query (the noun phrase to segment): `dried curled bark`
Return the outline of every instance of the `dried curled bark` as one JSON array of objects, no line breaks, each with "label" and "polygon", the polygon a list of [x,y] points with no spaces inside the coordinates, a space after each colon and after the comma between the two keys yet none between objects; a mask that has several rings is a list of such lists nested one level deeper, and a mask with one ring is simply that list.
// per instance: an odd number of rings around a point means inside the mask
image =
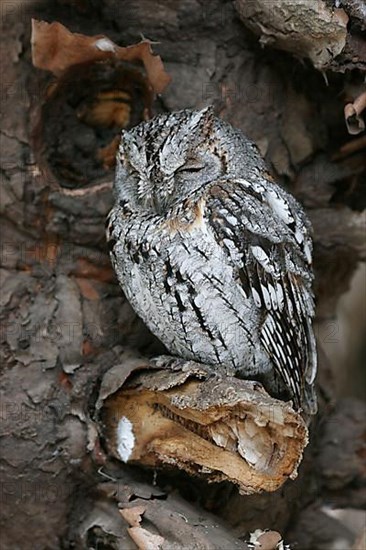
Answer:
[{"label": "dried curled bark", "polygon": [[[235,13],[231,2],[184,0],[176,4],[141,0],[137,11],[133,0],[91,2],[64,0],[57,2],[5,2],[1,25],[3,84],[1,123],[2,268],[5,286],[2,292],[2,401],[3,405],[2,458],[3,499],[1,510],[3,525],[1,543],[7,548],[85,548],[108,543],[122,549],[136,549],[117,507],[146,506],[141,526],[163,535],[167,548],[181,549],[189,541],[189,549],[244,548],[248,530],[270,527],[279,530],[287,542],[290,528],[297,548],[305,548],[311,531],[310,550],[327,542],[327,548],[336,544],[336,528],[326,525],[317,507],[317,525],[307,512],[313,503],[364,507],[364,450],[361,424],[341,406],[332,416],[332,407],[322,408],[318,417],[325,430],[314,429],[297,477],[275,492],[242,497],[230,483],[208,485],[193,477],[157,473],[158,490],[150,470],[126,465],[104,456],[94,424],[87,419],[103,371],[121,361],[122,345],[133,346],[150,355],[164,352],[159,348],[151,351],[149,342],[158,345],[135,316],[115,281],[104,243],[104,219],[111,205],[112,174],[86,188],[65,189],[41,171],[29,138],[33,109],[41,103],[45,72],[34,69],[30,62],[30,18],[57,20],[81,34],[109,36],[117,44],[134,44],[140,32],[161,42],[155,47],[173,78],[161,101],[168,111],[214,103],[221,115],[256,141],[277,175],[301,200],[314,221],[318,315],[331,319],[330,330],[336,326],[334,314],[338,298],[346,289],[359,260],[366,257],[362,210],[365,206],[364,178],[365,162],[363,134],[351,141],[344,121],[343,108],[359,94],[343,94],[348,85],[345,76],[328,74],[328,85],[317,71],[276,50],[258,48]],[[364,40],[355,34],[346,37],[359,46],[358,61],[349,47],[333,62],[338,69],[340,56],[362,83]],[[332,396],[331,372],[320,367],[321,395]],[[349,5],[363,5],[362,0],[343,0],[342,5],[353,23]],[[309,518],[307,533],[301,518]],[[177,497],[178,491],[194,504]],[[81,137],[70,131],[67,138]],[[105,482],[107,474],[117,481]]]},{"label": "dried curled bark", "polygon": [[333,10],[322,1],[314,0],[282,0],[278,2],[268,2],[268,0],[256,0],[249,2],[242,0],[236,0],[235,5],[242,21],[259,36],[262,44],[276,47],[292,53],[302,58],[309,58],[313,64],[315,68],[322,70],[328,67],[333,59],[342,52],[346,43],[348,15],[341,9]]},{"label": "dried curled bark", "polygon": [[161,58],[152,54],[150,42],[145,40],[137,44],[126,47],[119,47],[105,35],[87,36],[71,32],[64,26],[58,22],[48,23],[44,21],[39,21],[32,19],[32,60],[35,67],[51,71],[58,76],[62,75],[69,68],[76,65],[89,62],[105,61],[111,59],[130,62],[142,61],[144,65],[148,79],[155,93],[161,93],[170,81],[170,77],[165,71]]},{"label": "dried curled bark", "polygon": [[[120,47],[104,35],[87,36],[83,34],[70,32],[65,26],[57,22],[49,23],[32,19],[32,60],[35,67],[51,72],[56,77],[45,89],[40,102],[39,97],[32,112],[32,137],[34,154],[41,172],[48,180],[55,191],[53,199],[66,203],[71,194],[71,203],[78,201],[80,187],[87,187],[93,192],[92,185],[96,183],[94,192],[110,191],[109,181],[113,178],[111,170],[114,166],[114,158],[118,145],[118,137],[122,129],[131,127],[151,116],[153,102],[157,94],[162,92],[170,81],[160,57],[153,54],[150,42],[146,40],[126,47]],[[69,189],[79,188],[74,195]]]},{"label": "dried curled bark", "polygon": [[[112,377],[114,393],[103,403],[102,415],[106,440],[109,449],[116,458],[153,467],[174,466],[193,474],[197,474],[209,481],[228,480],[238,485],[241,492],[247,494],[264,491],[275,491],[289,478],[294,479],[308,439],[307,429],[304,420],[288,404],[270,397],[258,383],[242,380],[232,377],[217,378],[211,369],[193,362],[162,357],[157,360],[153,369],[136,374],[125,383],[126,373],[137,366],[140,370],[144,364],[133,359],[132,366],[127,363],[113,369],[113,373],[107,373],[101,390],[104,397]],[[122,388],[114,392],[119,383]],[[98,401],[101,407],[103,398]]]},{"label": "dried curled bark", "polygon": [[345,107],[344,111],[348,132],[352,135],[359,134],[365,130],[365,122],[363,118],[362,119],[362,114],[366,107],[366,90],[356,98],[353,103],[348,103]]},{"label": "dried curled bark", "polygon": [[248,550],[249,546],[234,533],[225,522],[196,505],[191,505],[176,494],[169,494],[142,481],[138,482],[128,475],[115,469],[104,475],[110,479],[101,483],[102,475],[94,493],[87,501],[87,513],[82,515],[80,509],[75,509],[71,519],[70,534],[66,542],[67,546],[82,550],[86,548],[112,548],[118,550],[136,550],[137,546],[140,550],[219,550],[223,549]]}]

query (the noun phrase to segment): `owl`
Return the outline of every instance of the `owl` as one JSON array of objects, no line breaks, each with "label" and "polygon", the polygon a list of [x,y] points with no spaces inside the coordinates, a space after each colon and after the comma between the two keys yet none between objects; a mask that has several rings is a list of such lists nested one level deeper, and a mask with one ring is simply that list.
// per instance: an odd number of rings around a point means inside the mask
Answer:
[{"label": "owl", "polygon": [[314,315],[311,259],[312,245],[310,224],[302,208],[294,198],[272,180],[255,146],[243,133],[217,117],[210,107],[199,111],[186,110],[160,115],[123,133],[117,157],[115,184],[115,202],[107,221],[107,238],[113,266],[125,295],[136,312],[173,355],[210,365],[219,374],[259,381],[273,397],[292,401],[294,407],[308,414],[316,413],[316,398],[314,387],[317,358],[312,322]]}]

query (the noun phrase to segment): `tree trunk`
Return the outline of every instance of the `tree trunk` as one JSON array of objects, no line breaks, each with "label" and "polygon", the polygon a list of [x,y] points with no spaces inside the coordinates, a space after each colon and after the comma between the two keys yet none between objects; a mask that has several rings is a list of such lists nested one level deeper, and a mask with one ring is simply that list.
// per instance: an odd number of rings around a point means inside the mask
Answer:
[{"label": "tree trunk", "polygon": [[[342,2],[349,18],[344,47],[320,70],[281,42],[266,42],[255,24],[245,25],[250,14],[230,1],[202,0],[118,2],[112,1],[62,0],[48,3],[4,2],[2,6],[2,120],[1,135],[2,255],[2,375],[2,426],[1,430],[2,524],[1,548],[149,548],[197,548],[247,548],[249,533],[257,529],[276,529],[299,549],[325,549],[342,539],[350,548],[355,535],[325,511],[327,504],[342,508],[362,508],[366,505],[364,402],[355,398],[335,399],[333,368],[321,347],[338,339],[336,309],[339,298],[348,288],[359,262],[365,259],[365,132],[352,137],[348,132],[343,109],[363,94],[366,52],[357,0]],[[173,81],[152,105],[152,113],[213,104],[219,115],[241,129],[256,142],[275,178],[297,196],[308,212],[314,228],[317,322],[320,365],[318,380],[320,411],[310,429],[310,440],[296,481],[289,480],[275,492],[244,496],[230,482],[213,483],[175,471],[156,471],[122,464],[109,455],[95,408],[102,379],[108,370],[122,362],[127,349],[150,357],[165,351],[130,308],[117,283],[109,261],[104,234],[104,222],[112,203],[113,168],[99,150],[113,142],[113,130],[90,131],[79,123],[85,112],[94,112],[101,98],[88,100],[92,78],[77,70],[56,92],[49,85],[54,76],[31,65],[31,18],[60,22],[72,31],[88,35],[103,34],[122,47],[139,42],[141,34],[154,42],[153,49],[161,58]],[[144,95],[133,88],[128,91],[132,109],[129,124],[137,123],[144,111]],[[362,114],[350,117],[349,124],[362,124]],[[324,9],[332,13],[331,1]]]}]

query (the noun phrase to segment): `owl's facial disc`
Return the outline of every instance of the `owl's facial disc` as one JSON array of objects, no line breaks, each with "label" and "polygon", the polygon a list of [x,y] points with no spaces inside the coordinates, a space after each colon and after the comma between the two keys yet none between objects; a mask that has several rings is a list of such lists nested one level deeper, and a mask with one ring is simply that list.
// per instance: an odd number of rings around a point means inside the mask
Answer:
[{"label": "owl's facial disc", "polygon": [[217,144],[212,141],[213,112],[210,108],[202,111],[183,111],[166,115],[161,115],[136,127],[129,132],[123,132],[118,160],[120,165],[117,172],[116,189],[135,205],[162,214],[178,201],[190,196],[206,184],[222,176],[224,171],[222,160],[217,150]]}]

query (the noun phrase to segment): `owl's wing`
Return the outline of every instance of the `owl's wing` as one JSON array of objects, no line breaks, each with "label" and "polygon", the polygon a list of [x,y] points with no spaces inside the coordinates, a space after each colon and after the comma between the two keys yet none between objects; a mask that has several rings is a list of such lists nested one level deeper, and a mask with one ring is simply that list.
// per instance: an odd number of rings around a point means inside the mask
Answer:
[{"label": "owl's wing", "polygon": [[229,260],[236,269],[237,281],[248,298],[252,298],[261,315],[260,329],[260,339],[274,366],[293,399],[296,406],[313,413],[316,409],[316,400],[313,387],[316,370],[316,350],[312,322],[314,315],[314,305],[311,287],[312,283],[310,225],[300,206],[295,199],[270,181],[251,182],[241,179],[219,181],[209,188],[206,197],[206,218],[216,239],[227,253]]}]

